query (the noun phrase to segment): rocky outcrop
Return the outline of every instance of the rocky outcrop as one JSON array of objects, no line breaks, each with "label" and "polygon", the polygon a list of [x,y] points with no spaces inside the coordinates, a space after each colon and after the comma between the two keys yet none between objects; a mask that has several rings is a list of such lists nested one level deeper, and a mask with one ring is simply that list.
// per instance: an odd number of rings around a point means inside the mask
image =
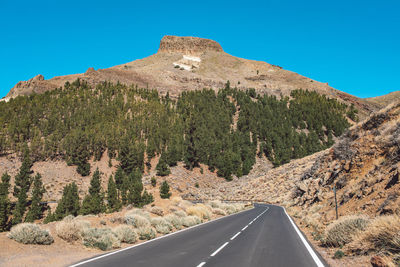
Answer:
[{"label": "rocky outcrop", "polygon": [[397,193],[400,189],[399,177],[400,161],[400,102],[370,116],[367,120],[353,127],[344,135],[338,141],[325,155],[317,159],[310,170],[304,174],[301,180],[297,182],[292,194],[294,198],[294,205],[309,209],[317,203],[325,208],[325,212],[333,212],[333,187],[336,187],[339,210],[342,215],[357,212],[373,215],[382,214],[392,214],[400,212],[400,200]]},{"label": "rocky outcrop", "polygon": [[208,39],[201,38],[195,37],[188,37],[168,36],[164,36],[161,40],[159,49],[157,53],[178,53],[183,55],[187,55],[198,56],[208,51],[223,52],[221,45],[215,41]]}]

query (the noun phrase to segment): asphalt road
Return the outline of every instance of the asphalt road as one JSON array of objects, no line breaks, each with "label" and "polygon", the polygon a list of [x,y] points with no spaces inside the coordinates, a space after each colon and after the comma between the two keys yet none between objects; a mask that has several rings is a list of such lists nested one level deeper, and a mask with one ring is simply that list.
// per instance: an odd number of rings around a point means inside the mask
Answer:
[{"label": "asphalt road", "polygon": [[186,266],[190,267],[211,266],[241,267],[250,266],[294,266],[298,267],[305,266],[326,266],[324,261],[315,253],[286,214],[284,209],[277,206],[256,204],[253,209],[229,216],[179,232],[152,241],[83,261],[72,266],[122,266],[144,266],[148,267],[171,266]]}]

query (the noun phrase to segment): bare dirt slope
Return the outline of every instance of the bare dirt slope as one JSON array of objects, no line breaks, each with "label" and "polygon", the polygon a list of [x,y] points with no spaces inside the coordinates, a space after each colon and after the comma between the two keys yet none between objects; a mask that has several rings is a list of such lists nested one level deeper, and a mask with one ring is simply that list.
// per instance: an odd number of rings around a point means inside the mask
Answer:
[{"label": "bare dirt slope", "polygon": [[324,83],[313,80],[298,74],[264,62],[238,58],[225,53],[220,45],[214,41],[200,38],[190,37],[165,36],[161,41],[159,51],[155,54],[148,57],[106,69],[97,69],[89,68],[85,73],[55,77],[46,81],[43,76],[39,75],[27,81],[22,81],[16,84],[7,95],[7,99],[22,95],[26,95],[34,92],[40,93],[64,86],[65,81],[72,82],[78,78],[85,80],[90,84],[95,84],[105,81],[117,82],[137,85],[141,87],[155,88],[164,94],[168,92],[173,96],[183,91],[210,88],[216,89],[222,88],[229,79],[231,85],[243,89],[254,88],[260,93],[276,95],[289,95],[292,90],[301,88],[317,91],[330,97],[340,99],[348,103],[354,103],[361,112],[368,114],[380,105],[361,99],[335,89]]}]

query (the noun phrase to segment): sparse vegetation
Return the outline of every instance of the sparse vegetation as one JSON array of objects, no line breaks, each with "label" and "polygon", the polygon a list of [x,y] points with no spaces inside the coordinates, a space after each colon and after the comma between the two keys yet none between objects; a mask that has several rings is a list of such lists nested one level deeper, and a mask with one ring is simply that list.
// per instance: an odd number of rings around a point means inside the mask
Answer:
[{"label": "sparse vegetation", "polygon": [[132,225],[138,228],[142,227],[146,227],[151,225],[150,224],[149,220],[145,217],[138,214],[130,214],[132,215],[127,215],[125,216],[125,220],[126,224]]},{"label": "sparse vegetation", "polygon": [[121,242],[125,243],[132,244],[136,242],[138,237],[136,232],[131,226],[125,225],[118,225],[117,227],[112,230],[116,233],[116,234]]},{"label": "sparse vegetation", "polygon": [[159,216],[163,216],[164,214],[164,212],[162,208],[155,206],[151,208],[150,211],[152,213]]},{"label": "sparse vegetation", "polygon": [[149,240],[155,238],[156,234],[156,232],[154,228],[150,226],[144,226],[137,228],[137,232],[141,240]]},{"label": "sparse vegetation", "polygon": [[355,247],[360,248],[365,251],[371,250],[371,247],[374,251],[378,251],[392,254],[396,254],[400,253],[400,217],[397,215],[388,215],[384,216],[378,217],[371,221],[365,229],[365,230],[359,233],[354,243]]},{"label": "sparse vegetation", "polygon": [[210,219],[211,215],[210,210],[203,204],[197,204],[197,205],[187,208],[186,211],[188,215],[194,215],[201,219],[202,220],[206,220]]},{"label": "sparse vegetation", "polygon": [[20,243],[26,244],[30,244],[49,245],[55,241],[48,231],[41,228],[38,225],[30,223],[23,223],[12,227],[10,232],[8,235],[9,238],[14,240]]},{"label": "sparse vegetation", "polygon": [[323,241],[323,244],[328,246],[339,247],[343,246],[351,242],[354,236],[361,231],[363,231],[368,224],[368,219],[364,216],[345,216],[336,221],[332,223],[326,228]]},{"label": "sparse vegetation", "polygon": [[182,225],[186,227],[190,227],[195,225],[201,223],[201,219],[197,216],[194,215],[190,216],[182,217]]},{"label": "sparse vegetation", "polygon": [[338,259],[340,259],[344,257],[345,255],[343,251],[341,250],[337,250],[334,255],[333,258]]},{"label": "sparse vegetation", "polygon": [[68,216],[63,221],[57,222],[56,227],[56,233],[59,237],[68,242],[72,242],[77,241],[82,239],[82,235],[85,229],[86,229],[90,227],[90,223],[87,221],[73,218]]},{"label": "sparse vegetation", "polygon": [[97,248],[104,251],[109,250],[113,248],[119,248],[120,246],[120,241],[118,238],[117,234],[114,233],[111,229],[107,228],[85,228],[82,234],[83,239],[83,243],[85,246]]}]

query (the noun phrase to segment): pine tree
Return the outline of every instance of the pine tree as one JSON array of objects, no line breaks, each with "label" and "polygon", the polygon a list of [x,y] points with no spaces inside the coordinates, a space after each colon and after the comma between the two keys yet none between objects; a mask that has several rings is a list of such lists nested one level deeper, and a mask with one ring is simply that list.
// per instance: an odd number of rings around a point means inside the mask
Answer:
[{"label": "pine tree", "polygon": [[142,201],[143,205],[146,205],[152,203],[154,200],[153,195],[147,192],[147,190],[145,189],[142,196]]},{"label": "pine tree", "polygon": [[22,164],[19,172],[15,178],[15,183],[13,195],[17,198],[17,202],[13,214],[12,224],[14,225],[22,222],[23,218],[27,205],[27,194],[30,188],[31,184],[31,176],[32,170],[31,172],[32,163],[30,157],[28,146],[25,143],[24,155]]},{"label": "pine tree", "polygon": [[171,173],[168,165],[167,164],[166,153],[164,152],[161,156],[158,163],[156,167],[158,177],[159,176],[166,176],[170,174]]},{"label": "pine tree", "polygon": [[10,201],[8,197],[10,185],[10,179],[11,179],[10,175],[7,174],[9,173],[4,173],[1,178],[0,189],[0,232],[7,231],[9,227],[9,222],[8,222],[11,211],[11,205]]},{"label": "pine tree", "polygon": [[169,198],[171,196],[170,189],[169,185],[167,181],[164,181],[161,186],[160,189],[160,197],[164,199]]},{"label": "pine tree", "polygon": [[80,208],[80,206],[78,188],[74,181],[73,183],[66,185],[63,190],[63,194],[61,199],[58,202],[57,208],[52,216],[54,217],[54,220],[60,220],[68,215],[70,215],[77,216],[79,212]]},{"label": "pine tree", "polygon": [[112,176],[110,176],[109,179],[108,184],[107,197],[108,207],[109,211],[113,212],[114,211],[118,211],[121,207],[121,203],[118,197],[116,184]]},{"label": "pine tree", "polygon": [[34,178],[32,196],[32,200],[30,209],[27,214],[25,220],[25,222],[33,222],[33,221],[41,218],[42,216],[42,208],[41,203],[44,192],[45,194],[45,189],[42,182],[41,175],[37,174]]},{"label": "pine tree", "polygon": [[101,189],[101,185],[100,172],[97,168],[93,175],[91,180],[89,190],[89,194],[85,196],[85,197],[83,201],[81,209],[81,213],[84,215],[91,214],[98,214],[105,211],[104,201],[104,197]]},{"label": "pine tree", "polygon": [[123,186],[124,178],[125,175],[121,167],[119,166],[115,174],[115,178],[114,178],[116,186],[118,190],[118,199],[120,199],[121,191]]}]

